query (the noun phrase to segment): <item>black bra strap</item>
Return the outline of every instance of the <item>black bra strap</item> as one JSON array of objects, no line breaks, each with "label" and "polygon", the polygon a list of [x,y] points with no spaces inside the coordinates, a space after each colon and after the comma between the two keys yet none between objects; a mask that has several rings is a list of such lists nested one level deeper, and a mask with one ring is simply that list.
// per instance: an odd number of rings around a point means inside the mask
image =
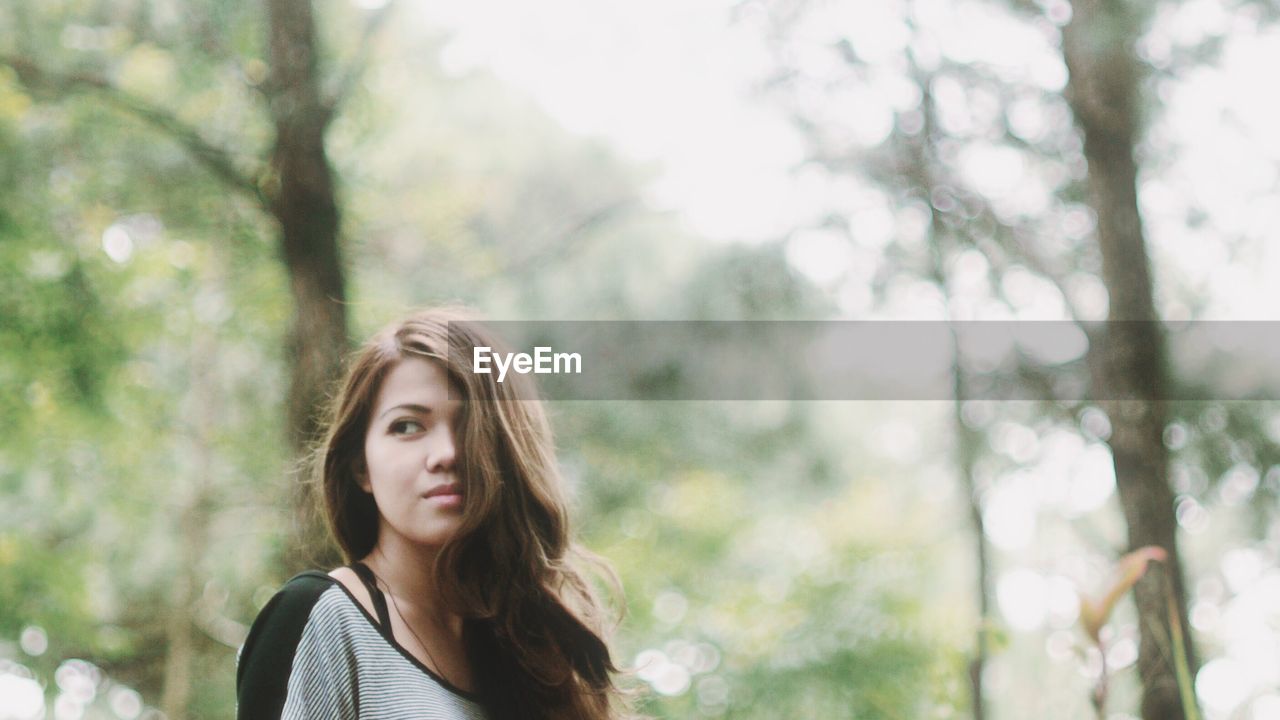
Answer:
[{"label": "black bra strap", "polygon": [[356,562],[350,566],[360,579],[370,594],[377,614],[380,628],[384,635],[390,636],[392,631],[387,605],[384,594],[377,586],[374,574],[363,562]]}]

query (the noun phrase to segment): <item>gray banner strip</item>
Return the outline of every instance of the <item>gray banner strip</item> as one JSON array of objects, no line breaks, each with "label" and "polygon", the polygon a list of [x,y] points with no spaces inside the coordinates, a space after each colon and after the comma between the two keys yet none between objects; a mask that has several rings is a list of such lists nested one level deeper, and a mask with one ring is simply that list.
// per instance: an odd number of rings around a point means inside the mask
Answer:
[{"label": "gray banner strip", "polygon": [[[954,400],[957,359],[965,372],[965,399],[1082,401],[1155,398],[1109,393],[1092,382],[1089,347],[1102,347],[1120,323],[1029,322],[829,321],[490,321],[476,324],[506,345],[502,348],[455,347],[463,372],[489,372],[507,382],[523,376],[514,386],[536,384],[541,398],[554,400]],[[1280,400],[1280,323],[1245,321],[1154,323],[1165,340],[1169,371],[1163,397],[1170,400]]]}]

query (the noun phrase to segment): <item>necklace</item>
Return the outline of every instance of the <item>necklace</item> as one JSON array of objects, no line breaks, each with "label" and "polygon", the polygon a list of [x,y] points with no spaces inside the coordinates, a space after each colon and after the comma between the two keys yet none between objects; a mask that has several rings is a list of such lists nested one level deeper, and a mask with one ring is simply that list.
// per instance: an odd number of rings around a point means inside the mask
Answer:
[{"label": "necklace", "polygon": [[[411,625],[407,621],[398,606],[395,595],[392,591],[388,583],[380,577],[377,573],[373,573],[376,580],[386,588],[386,595],[390,597],[392,606],[406,628],[427,654],[435,670],[439,675],[442,680],[451,685],[445,674],[442,666],[435,659],[428,646],[422,640]],[[394,636],[392,628],[388,627],[388,631]],[[373,572],[371,568],[369,572]]]}]

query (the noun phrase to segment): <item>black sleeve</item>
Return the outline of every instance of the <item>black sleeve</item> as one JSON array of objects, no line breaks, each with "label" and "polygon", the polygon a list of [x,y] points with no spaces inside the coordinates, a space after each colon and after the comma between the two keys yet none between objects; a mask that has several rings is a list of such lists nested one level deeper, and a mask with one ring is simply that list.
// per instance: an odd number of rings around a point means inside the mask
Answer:
[{"label": "black sleeve", "polygon": [[337,581],[322,572],[310,571],[294,577],[265,605],[254,622],[239,655],[237,671],[237,720],[278,720],[282,713],[295,654],[312,609],[321,594]]}]

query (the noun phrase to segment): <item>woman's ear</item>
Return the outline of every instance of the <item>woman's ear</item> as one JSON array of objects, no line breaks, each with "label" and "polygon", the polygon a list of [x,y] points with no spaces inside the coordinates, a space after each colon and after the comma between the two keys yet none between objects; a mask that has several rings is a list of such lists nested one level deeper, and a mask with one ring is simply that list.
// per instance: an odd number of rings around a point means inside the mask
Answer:
[{"label": "woman's ear", "polygon": [[372,489],[366,462],[363,457],[354,460],[352,471],[358,486],[366,493],[372,493]]}]

